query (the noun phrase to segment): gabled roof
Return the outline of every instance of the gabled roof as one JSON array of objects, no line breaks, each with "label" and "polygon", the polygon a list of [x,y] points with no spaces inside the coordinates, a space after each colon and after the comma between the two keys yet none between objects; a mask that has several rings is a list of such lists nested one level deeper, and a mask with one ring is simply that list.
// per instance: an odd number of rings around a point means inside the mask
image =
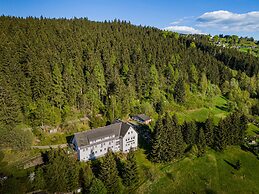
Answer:
[{"label": "gabled roof", "polygon": [[75,140],[76,140],[78,148],[79,147],[89,145],[91,141],[92,141],[106,137],[115,135],[115,137],[117,137],[124,136],[127,132],[130,127],[130,125],[126,123],[122,122],[116,122],[116,123],[106,126],[94,129],[87,131],[76,133],[74,135]]},{"label": "gabled roof", "polygon": [[144,114],[141,114],[134,116],[137,117],[143,121],[147,121],[151,119],[151,118]]}]

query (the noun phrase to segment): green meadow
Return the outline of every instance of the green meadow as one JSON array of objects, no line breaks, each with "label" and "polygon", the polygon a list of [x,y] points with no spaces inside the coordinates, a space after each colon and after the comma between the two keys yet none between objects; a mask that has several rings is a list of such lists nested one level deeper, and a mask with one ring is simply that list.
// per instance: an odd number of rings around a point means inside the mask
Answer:
[{"label": "green meadow", "polygon": [[[252,153],[241,150],[239,147],[230,147],[223,152],[216,152],[213,150],[208,150],[206,155],[198,158],[191,155],[181,160],[173,162],[169,164],[154,164],[147,160],[142,150],[138,150],[137,157],[139,165],[143,174],[143,184],[137,189],[137,193],[150,193],[154,194],[171,193],[231,193],[235,194],[242,193],[259,193],[259,161]],[[241,168],[238,170],[234,168],[237,160],[240,160],[241,164]]]}]

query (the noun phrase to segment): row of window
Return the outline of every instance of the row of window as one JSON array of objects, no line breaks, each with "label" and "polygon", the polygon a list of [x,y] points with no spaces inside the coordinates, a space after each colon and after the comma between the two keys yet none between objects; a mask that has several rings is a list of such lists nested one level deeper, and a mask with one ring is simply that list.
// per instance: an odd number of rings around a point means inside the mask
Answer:
[{"label": "row of window", "polygon": [[126,146],[129,146],[135,144],[134,140],[133,142],[127,143],[126,142]]},{"label": "row of window", "polygon": [[[112,141],[101,143],[101,147],[101,148],[106,145],[107,142],[108,144],[109,145],[113,145],[111,144],[115,141],[112,140]],[[92,147],[90,147],[90,149],[95,148],[97,148],[100,144],[98,144]],[[84,148],[83,151],[87,151],[88,149],[89,148]]]},{"label": "row of window", "polygon": [[126,141],[128,141],[136,138],[135,137],[134,135],[133,137],[127,138]]},{"label": "row of window", "polygon": [[[98,153],[98,150],[95,150],[94,153],[97,154]],[[99,153],[100,152],[102,152],[103,150],[103,149],[100,149]],[[107,151],[107,148],[104,148],[104,150],[105,151]],[[113,146],[109,147],[112,148],[113,148]]]}]

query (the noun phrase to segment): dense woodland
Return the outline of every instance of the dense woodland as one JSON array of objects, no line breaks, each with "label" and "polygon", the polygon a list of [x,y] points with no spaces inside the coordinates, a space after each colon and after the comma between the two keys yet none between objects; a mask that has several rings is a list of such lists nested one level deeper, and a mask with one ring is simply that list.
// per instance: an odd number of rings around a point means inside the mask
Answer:
[{"label": "dense woodland", "polygon": [[[170,32],[162,31],[156,28],[132,25],[128,22],[118,20],[101,22],[91,22],[87,18],[73,19],[21,18],[0,16],[0,137],[1,147],[11,147],[17,149],[25,149],[30,147],[35,135],[34,129],[40,126],[57,126],[76,118],[85,117],[90,118],[91,127],[101,126],[118,118],[127,118],[130,114],[145,113],[154,118],[152,138],[148,152],[149,159],[154,162],[169,162],[182,157],[187,149],[197,149],[197,156],[204,156],[207,146],[217,150],[223,150],[229,145],[239,145],[243,143],[247,126],[247,116],[259,115],[258,97],[259,93],[259,60],[254,56],[234,49],[218,47],[210,44],[208,37],[199,35],[185,36]],[[120,193],[125,186],[128,190],[138,182],[138,172],[133,152],[128,155],[126,160],[121,161],[109,152],[106,157],[95,164],[87,165],[83,168],[72,156],[68,157],[63,150],[48,152],[44,165],[36,169],[35,182],[31,189],[45,189],[51,192],[60,191],[71,191],[81,186],[85,193]],[[182,107],[189,109],[202,107],[204,102],[215,96],[223,95],[228,101],[228,110],[234,113],[221,120],[216,127],[212,118],[208,118],[204,123],[192,122],[179,123],[174,113],[174,107]]]},{"label": "dense woodland", "polygon": [[194,96],[199,96],[209,97],[220,94],[225,95],[232,103],[230,108],[240,110],[248,114],[254,104],[259,92],[258,70],[259,60],[254,56],[239,52],[234,49],[223,49],[208,44],[206,36],[180,36],[176,33],[164,32],[156,28],[136,26],[124,21],[101,22],[92,22],[85,18],[76,19],[18,18],[1,16],[0,21],[0,71],[1,108],[0,113],[1,135],[8,146],[15,136],[19,137],[17,141],[27,146],[24,136],[30,136],[28,131],[20,130],[22,128],[48,125],[56,126],[65,121],[78,117],[88,116],[94,124],[96,115],[101,115],[103,122],[125,117],[132,113],[145,112],[154,117],[170,109],[170,105],[175,103],[192,107],[196,104],[189,105],[188,100]]}]

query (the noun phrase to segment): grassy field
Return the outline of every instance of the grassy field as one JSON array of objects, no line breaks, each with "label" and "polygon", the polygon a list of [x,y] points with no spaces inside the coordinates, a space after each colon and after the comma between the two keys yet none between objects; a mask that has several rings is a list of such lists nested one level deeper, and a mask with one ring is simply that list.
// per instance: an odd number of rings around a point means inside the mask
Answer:
[{"label": "grassy field", "polygon": [[179,112],[176,112],[176,114],[178,118],[180,123],[182,123],[185,121],[192,121],[190,120],[201,122],[205,121],[209,116],[213,117],[214,118],[214,122],[216,123],[222,118],[227,117],[225,116],[229,113],[227,109],[227,101],[224,97],[220,96],[216,97],[214,97],[211,101],[206,104],[209,104],[205,107],[191,110],[187,110]]},{"label": "grassy field", "polygon": [[[137,193],[179,193],[231,193],[235,194],[240,193],[259,193],[259,161],[253,154],[244,151],[237,147],[230,147],[222,153],[209,150],[206,156],[198,158],[188,157],[174,163],[165,165],[159,164],[160,165],[154,164],[147,160],[142,150],[138,150],[137,156],[138,162],[147,180],[138,188]],[[240,170],[237,170],[233,167],[238,159],[241,161],[241,166]]]}]

